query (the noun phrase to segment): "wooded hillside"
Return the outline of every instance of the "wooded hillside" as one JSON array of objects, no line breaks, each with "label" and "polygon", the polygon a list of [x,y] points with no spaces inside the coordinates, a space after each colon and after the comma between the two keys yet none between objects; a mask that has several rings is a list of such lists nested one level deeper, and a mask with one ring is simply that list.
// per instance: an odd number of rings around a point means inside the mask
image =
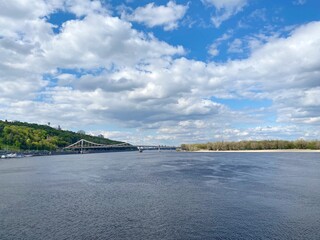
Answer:
[{"label": "wooded hillside", "polygon": [[40,125],[31,123],[2,121],[0,119],[0,149],[5,150],[13,150],[17,151],[22,150],[57,150],[58,148],[62,148],[71,144],[81,139],[85,139],[94,142],[104,144],[116,144],[121,142],[115,141],[101,137],[91,136],[80,132],[75,134],[75,132],[56,129],[47,125]]}]

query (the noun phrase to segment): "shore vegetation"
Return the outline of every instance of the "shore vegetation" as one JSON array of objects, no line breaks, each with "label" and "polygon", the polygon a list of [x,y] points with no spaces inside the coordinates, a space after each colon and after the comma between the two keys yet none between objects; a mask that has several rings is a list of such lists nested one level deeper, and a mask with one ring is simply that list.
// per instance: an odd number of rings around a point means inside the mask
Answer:
[{"label": "shore vegetation", "polygon": [[223,142],[225,141],[217,142],[200,143],[192,144],[181,144],[181,150],[190,151],[210,150],[213,151],[225,151],[248,150],[280,150],[297,149],[320,150],[320,140],[311,140],[309,141],[300,139],[295,141],[279,140],[272,140],[250,141],[245,141]]},{"label": "shore vegetation", "polygon": [[104,144],[116,144],[121,142],[112,140],[99,136],[95,136],[87,135],[84,131],[80,131],[76,133],[71,131],[61,130],[60,125],[58,128],[54,128],[48,125],[41,125],[37,124],[14,121],[14,122],[0,120],[0,149],[6,151],[36,150],[43,150],[54,151],[60,148],[65,147],[81,139],[83,139],[97,143]]}]

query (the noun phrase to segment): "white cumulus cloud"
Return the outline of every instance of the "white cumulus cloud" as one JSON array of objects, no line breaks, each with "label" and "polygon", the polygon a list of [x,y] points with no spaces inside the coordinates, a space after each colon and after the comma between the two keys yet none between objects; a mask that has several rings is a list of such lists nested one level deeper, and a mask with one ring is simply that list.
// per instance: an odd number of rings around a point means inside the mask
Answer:
[{"label": "white cumulus cloud", "polygon": [[[76,126],[80,129],[92,125],[103,126],[107,136],[117,136],[119,141],[125,135],[129,135],[128,140],[135,141],[136,127],[146,131],[145,138],[156,142],[161,140],[179,143],[185,141],[208,141],[217,138],[231,139],[283,136],[306,136],[313,139],[318,131],[311,131],[320,125],[319,81],[320,57],[320,22],[313,22],[297,27],[286,37],[278,35],[267,39],[253,49],[247,58],[218,63],[210,61],[187,59],[183,46],[174,46],[149,34],[135,30],[130,22],[110,15],[107,10],[94,1],[87,1],[89,11],[79,10],[74,1],[30,1],[30,6],[23,1],[16,0],[13,5],[10,0],[5,7],[9,14],[0,14],[0,118],[36,122],[56,122],[64,128]],[[235,111],[214,99],[246,99],[251,101],[268,100],[272,106],[252,112],[245,109]],[[54,33],[47,17],[60,8],[83,16],[65,22],[58,33]],[[219,9],[239,9],[244,6],[245,1],[209,1]],[[266,127],[268,119],[263,117],[271,111],[278,121],[273,123],[280,126]],[[212,55],[217,54],[219,43],[231,37],[227,34],[213,42]],[[242,46],[240,40],[232,43],[229,49],[234,52]],[[261,125],[243,129],[233,126],[238,123]],[[123,131],[107,129],[110,123],[121,127]],[[285,123],[291,127],[284,128]]]},{"label": "white cumulus cloud", "polygon": [[214,25],[218,28],[225,21],[242,10],[246,5],[248,1],[246,0],[202,0],[203,3],[210,6],[214,6],[215,8],[215,13],[212,17],[211,19]]},{"label": "white cumulus cloud", "polygon": [[170,1],[165,5],[156,6],[155,3],[150,3],[142,7],[139,7],[132,12],[134,13],[127,15],[125,13],[125,18],[131,21],[142,23],[151,28],[157,26],[163,26],[165,30],[172,30],[177,28],[179,20],[183,18],[188,8],[188,6],[176,4],[174,1]]}]

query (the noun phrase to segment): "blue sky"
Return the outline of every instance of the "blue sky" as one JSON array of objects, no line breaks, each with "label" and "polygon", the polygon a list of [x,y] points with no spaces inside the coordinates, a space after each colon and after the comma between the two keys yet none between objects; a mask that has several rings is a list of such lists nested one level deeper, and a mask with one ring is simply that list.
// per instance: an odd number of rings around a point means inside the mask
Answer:
[{"label": "blue sky", "polygon": [[276,1],[246,0],[159,1],[135,0],[120,1],[80,0],[14,0],[0,2],[0,118],[4,119],[43,123],[50,122],[52,126],[60,125],[63,129],[82,130],[94,135],[102,134],[106,137],[133,143],[175,144],[198,142],[255,139],[319,139],[320,127],[320,3],[316,0],[282,0]]}]

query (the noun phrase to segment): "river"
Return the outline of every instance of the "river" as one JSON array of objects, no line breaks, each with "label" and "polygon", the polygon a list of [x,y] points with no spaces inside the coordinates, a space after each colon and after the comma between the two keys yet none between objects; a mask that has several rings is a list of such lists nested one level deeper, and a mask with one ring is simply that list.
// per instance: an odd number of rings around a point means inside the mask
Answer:
[{"label": "river", "polygon": [[146,151],[142,153],[134,152],[123,152],[92,154],[5,159],[0,159],[0,239],[161,239],[320,239],[320,153],[195,153]]}]

